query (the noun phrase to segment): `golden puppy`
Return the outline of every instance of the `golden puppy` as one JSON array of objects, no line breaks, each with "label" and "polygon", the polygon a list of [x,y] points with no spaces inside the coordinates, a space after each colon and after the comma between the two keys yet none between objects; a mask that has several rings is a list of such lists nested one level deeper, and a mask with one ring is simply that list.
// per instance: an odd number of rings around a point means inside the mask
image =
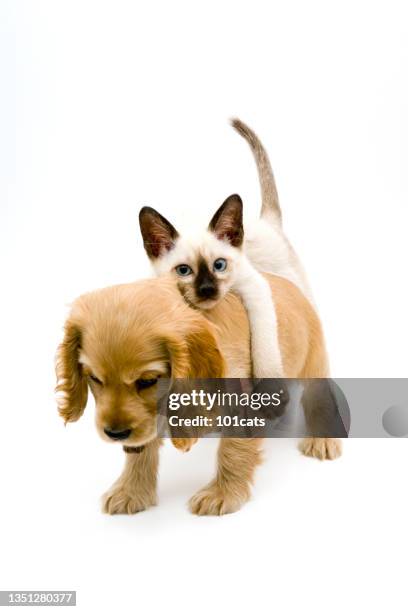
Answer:
[{"label": "golden puppy", "polygon": [[[159,377],[190,378],[251,377],[249,328],[245,311],[238,298],[230,294],[212,310],[204,314],[189,307],[184,301],[172,279],[156,278],[125,285],[115,286],[84,295],[75,301],[65,327],[65,337],[57,352],[57,385],[59,412],[66,422],[76,421],[84,411],[89,387],[95,397],[97,429],[104,440],[124,445],[127,455],[123,473],[104,498],[104,510],[109,513],[134,513],[155,504],[159,446],[161,442],[156,437],[156,400],[155,385]],[[311,305],[294,285],[282,278],[269,275],[278,319],[279,339],[286,377],[325,377],[328,372],[323,336],[318,318]],[[236,511],[248,499],[255,467],[259,464],[261,439],[220,439],[217,473],[213,480],[190,500],[190,508],[194,513],[217,515]],[[340,453],[339,443],[336,439],[308,438],[303,447],[305,454],[322,458],[333,458]]]}]

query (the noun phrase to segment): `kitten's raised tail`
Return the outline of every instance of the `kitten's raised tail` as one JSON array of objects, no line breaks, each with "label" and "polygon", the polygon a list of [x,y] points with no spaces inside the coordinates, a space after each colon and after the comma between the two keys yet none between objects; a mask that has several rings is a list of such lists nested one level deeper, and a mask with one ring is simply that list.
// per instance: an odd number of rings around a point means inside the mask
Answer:
[{"label": "kitten's raised tail", "polygon": [[282,215],[275,181],[268,155],[257,135],[243,122],[237,118],[233,118],[230,123],[234,128],[248,143],[253,153],[256,162],[261,188],[262,203],[261,216],[275,223],[281,225]]}]

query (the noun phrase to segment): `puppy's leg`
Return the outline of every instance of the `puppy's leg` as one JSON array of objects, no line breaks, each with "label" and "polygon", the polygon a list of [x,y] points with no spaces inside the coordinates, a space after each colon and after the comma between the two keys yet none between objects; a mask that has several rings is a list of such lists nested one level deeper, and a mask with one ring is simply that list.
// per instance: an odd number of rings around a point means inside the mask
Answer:
[{"label": "puppy's leg", "polygon": [[299,444],[299,450],[306,456],[308,456],[323,460],[327,459],[332,460],[341,456],[342,452],[342,445],[341,440],[334,438],[317,438],[311,437],[302,439]]},{"label": "puppy's leg", "polygon": [[333,437],[315,437],[315,436],[327,434],[338,435],[344,435],[345,429],[340,417],[336,401],[330,389],[328,382],[324,379],[312,379],[309,381],[305,381],[305,385],[301,400],[305,416],[306,425],[312,437],[303,439],[299,444],[299,448],[304,455],[316,458],[323,460],[327,459],[332,460],[341,456],[342,448],[341,440]]},{"label": "puppy's leg", "polygon": [[217,475],[213,480],[190,499],[189,505],[192,512],[199,515],[220,515],[237,511],[250,498],[250,488],[256,466],[261,463],[261,454],[260,447],[263,439],[233,439],[223,438],[220,442],[218,453],[218,464]]},{"label": "puppy's leg", "polygon": [[132,514],[144,510],[157,503],[157,476],[159,457],[159,448],[161,444],[160,440],[156,440],[146,445],[142,453],[126,453],[126,460],[124,469],[121,475],[108,492],[103,496],[102,505],[103,511],[109,514]]},{"label": "puppy's leg", "polygon": [[198,438],[172,438],[171,440],[174,447],[183,452],[189,452],[194,445],[195,445],[198,440]]}]

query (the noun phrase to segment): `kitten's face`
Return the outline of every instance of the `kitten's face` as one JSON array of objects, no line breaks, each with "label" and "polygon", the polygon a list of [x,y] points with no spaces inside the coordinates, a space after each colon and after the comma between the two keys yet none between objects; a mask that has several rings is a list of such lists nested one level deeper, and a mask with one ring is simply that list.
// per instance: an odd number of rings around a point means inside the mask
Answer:
[{"label": "kitten's face", "polygon": [[181,294],[190,305],[202,309],[210,309],[226,294],[233,284],[242,254],[241,247],[243,240],[242,215],[242,202],[239,196],[230,196],[218,210],[212,219],[207,230],[198,237],[180,236],[172,225],[152,208],[142,208],[140,215],[140,225],[146,251],[158,275],[170,273],[175,277]]},{"label": "kitten's face", "polygon": [[216,238],[213,233],[208,231],[198,237],[192,238],[181,236],[177,239],[172,249],[153,261],[154,269],[158,275],[170,272],[176,280],[179,289],[184,298],[191,305],[203,309],[209,309],[228,292],[234,281],[234,273],[236,269],[237,260],[241,255],[240,250],[223,241]]}]

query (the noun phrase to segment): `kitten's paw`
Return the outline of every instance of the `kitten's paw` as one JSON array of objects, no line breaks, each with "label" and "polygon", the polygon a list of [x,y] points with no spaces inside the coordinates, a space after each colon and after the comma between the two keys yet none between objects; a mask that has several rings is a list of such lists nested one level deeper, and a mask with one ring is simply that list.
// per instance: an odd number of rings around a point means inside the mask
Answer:
[{"label": "kitten's paw", "polygon": [[218,516],[238,511],[241,507],[249,498],[249,490],[239,495],[229,493],[216,484],[212,484],[205,487],[196,493],[189,501],[189,507],[192,513],[199,515],[207,515]]},{"label": "kitten's paw", "polygon": [[156,505],[157,501],[155,495],[141,495],[134,491],[130,492],[126,487],[119,485],[114,485],[102,498],[102,512],[112,515],[115,514],[133,514],[145,510],[150,507]]},{"label": "kitten's paw", "polygon": [[172,438],[172,443],[174,447],[183,452],[187,452],[191,450],[191,449],[198,440],[197,438]]},{"label": "kitten's paw", "polygon": [[341,456],[342,452],[342,445],[341,440],[334,438],[304,438],[299,444],[299,449],[304,455],[316,458],[320,460],[333,460]]}]

